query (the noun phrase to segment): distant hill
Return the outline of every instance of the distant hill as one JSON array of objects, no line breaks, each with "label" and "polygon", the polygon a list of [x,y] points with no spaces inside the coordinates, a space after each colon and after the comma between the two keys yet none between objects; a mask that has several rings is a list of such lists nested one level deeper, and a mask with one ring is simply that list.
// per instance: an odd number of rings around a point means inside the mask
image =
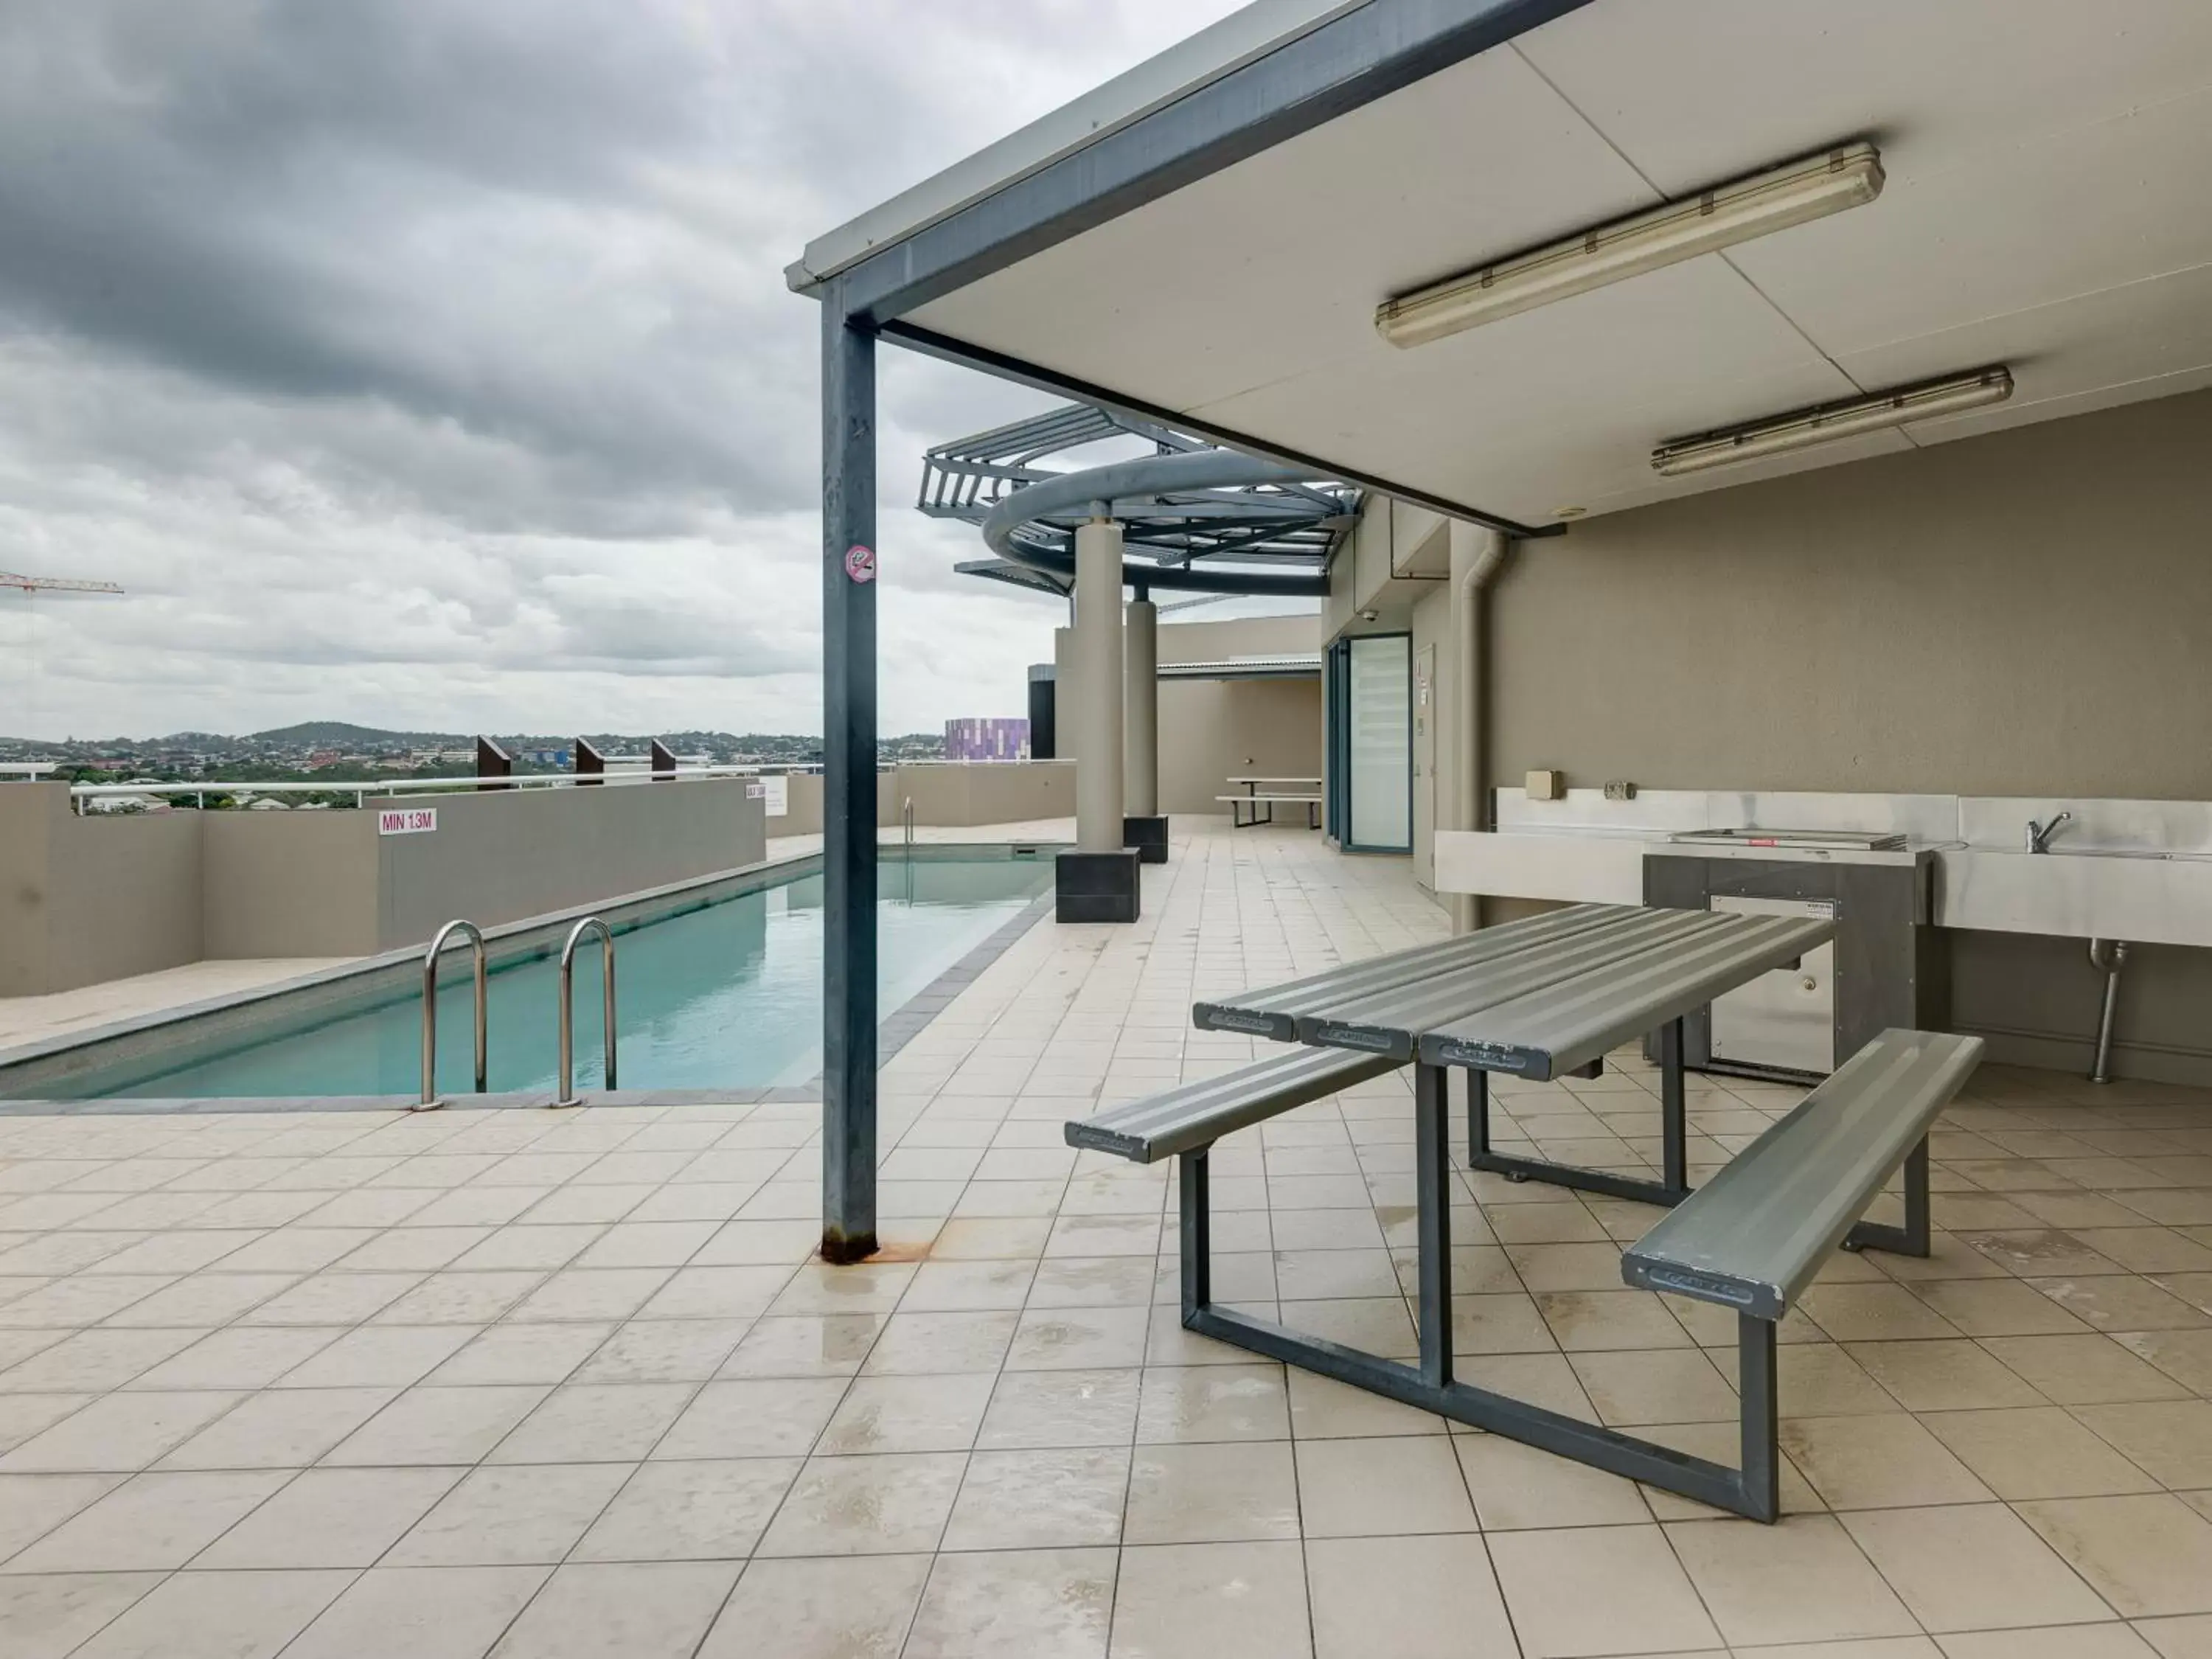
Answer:
[{"label": "distant hill", "polygon": [[309,721],[247,734],[250,741],[286,746],[355,748],[368,747],[431,747],[472,743],[473,734],[390,731],[339,721]]}]

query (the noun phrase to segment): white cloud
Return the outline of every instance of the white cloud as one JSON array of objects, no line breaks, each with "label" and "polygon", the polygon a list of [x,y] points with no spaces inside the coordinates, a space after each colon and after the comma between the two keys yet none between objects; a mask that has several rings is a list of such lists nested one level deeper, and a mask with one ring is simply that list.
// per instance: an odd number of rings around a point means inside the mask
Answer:
[{"label": "white cloud", "polygon": [[[253,729],[313,717],[452,729],[819,729],[815,306],[785,292],[780,270],[807,239],[1231,9],[1231,0],[488,0],[429,8],[405,0],[74,0],[7,9],[0,39],[0,568],[121,580],[123,599],[0,599],[0,732],[47,736]],[[882,727],[925,730],[952,714],[1020,713],[1025,664],[1048,657],[1058,605],[949,574],[981,542],[909,509],[925,446],[1042,405],[1037,396],[890,349],[881,366]]]}]

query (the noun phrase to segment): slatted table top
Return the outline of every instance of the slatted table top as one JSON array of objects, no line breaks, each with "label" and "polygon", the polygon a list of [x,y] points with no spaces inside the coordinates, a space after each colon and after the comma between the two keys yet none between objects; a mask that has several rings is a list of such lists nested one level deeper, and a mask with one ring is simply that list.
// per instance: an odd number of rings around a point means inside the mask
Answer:
[{"label": "slatted table top", "polygon": [[1587,904],[1195,1006],[1194,1022],[1201,1029],[1232,1030],[1443,1065],[1471,1066],[1545,1079],[1559,1076],[1774,968],[1787,965],[1833,936],[1832,921]]}]

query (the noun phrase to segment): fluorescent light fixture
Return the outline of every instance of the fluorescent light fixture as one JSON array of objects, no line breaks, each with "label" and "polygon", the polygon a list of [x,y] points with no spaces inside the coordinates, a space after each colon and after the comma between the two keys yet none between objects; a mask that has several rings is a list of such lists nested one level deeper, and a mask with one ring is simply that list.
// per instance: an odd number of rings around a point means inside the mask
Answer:
[{"label": "fluorescent light fixture", "polygon": [[1376,327],[1387,341],[1401,348],[1414,346],[1779,230],[1875,201],[1884,186],[1879,151],[1871,143],[1854,143],[1686,198],[1387,301],[1376,312]]},{"label": "fluorescent light fixture", "polygon": [[1913,422],[2002,403],[2011,397],[2014,384],[2008,368],[1995,367],[1814,407],[1708,433],[1667,441],[1652,453],[1651,465],[1661,476],[1679,477],[1775,454],[1788,453],[1869,432],[1893,428]]}]

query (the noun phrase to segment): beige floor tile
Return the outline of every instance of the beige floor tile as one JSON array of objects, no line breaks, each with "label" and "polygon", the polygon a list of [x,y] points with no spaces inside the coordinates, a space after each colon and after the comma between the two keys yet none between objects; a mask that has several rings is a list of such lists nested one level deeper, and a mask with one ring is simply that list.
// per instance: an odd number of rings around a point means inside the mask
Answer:
[{"label": "beige floor tile", "polygon": [[98,1393],[125,1386],[144,1376],[148,1370],[212,1334],[194,1330],[94,1329],[70,1334],[60,1330],[0,1332],[0,1342],[9,1343],[12,1361],[0,1376],[0,1395],[29,1393]]},{"label": "beige floor tile", "polygon": [[1570,1357],[1579,1382],[1603,1423],[1613,1425],[1706,1420],[1734,1421],[1739,1413],[1736,1393],[1705,1352],[1695,1347],[1648,1351],[1577,1352]]},{"label": "beige floor tile", "polygon": [[1947,1634],[1940,1644],[1943,1659],[2153,1659],[2155,1650],[2126,1624],[2114,1623],[2012,1631]]},{"label": "beige floor tile", "polygon": [[1243,1365],[1148,1368],[1143,1373],[1135,1438],[1142,1443],[1281,1439],[1290,1437],[1288,1399],[1283,1366],[1271,1363]]},{"label": "beige floor tile", "polygon": [[343,1571],[186,1572],[172,1577],[75,1651],[84,1659],[270,1659],[344,1590],[354,1575]]},{"label": "beige floor tile", "polygon": [[2181,1618],[2145,1620],[2134,1627],[2161,1659],[2212,1659],[2212,1616],[2193,1615]]},{"label": "beige floor tile", "polygon": [[1959,1330],[1972,1337],[2052,1334],[2081,1332],[2090,1328],[2028,1283],[2008,1278],[1943,1281],[1914,1284],[1913,1292]]},{"label": "beige floor tile", "polygon": [[898,1306],[905,1311],[957,1311],[1018,1309],[1023,1306],[1036,1270],[1036,1261],[1019,1259],[985,1259],[981,1260],[934,1260],[922,1263]]},{"label": "beige floor tile", "polygon": [[1735,1646],[1878,1638],[1916,1634],[1917,1624],[1842,1528],[1829,1516],[1790,1516],[1773,1526],[1730,1519],[1669,1524],[1667,1535],[1724,1638]]},{"label": "beige floor tile", "polygon": [[481,1468],[467,1474],[392,1547],[384,1565],[414,1566],[556,1565],[565,1557],[631,1474],[628,1465],[594,1464]]},{"label": "beige floor tile", "polygon": [[714,1461],[691,1460],[647,1464],[639,1468],[576,1546],[572,1559],[581,1561],[738,1559],[750,1553],[801,1465],[797,1457]]},{"label": "beige floor tile", "polygon": [[2044,1397],[1976,1343],[1965,1340],[1856,1342],[1845,1345],[1849,1354],[1908,1409],[1916,1412],[2001,1408],[2042,1404]]},{"label": "beige floor tile", "polygon": [[1134,1370],[1107,1370],[1005,1372],[999,1376],[975,1443],[979,1449],[1040,1449],[1127,1444],[1133,1440],[1139,1397],[1140,1373]]},{"label": "beige floor tile", "polygon": [[1881,1283],[1818,1284],[1801,1299],[1800,1307],[1832,1339],[1842,1343],[1955,1337],[1960,1332],[1925,1302],[1904,1285]]},{"label": "beige floor tile", "polygon": [[2075,1417],[2151,1476],[2172,1489],[2212,1488],[2212,1401],[2192,1400],[2077,1407]]},{"label": "beige floor tile", "polygon": [[981,1452],[972,1456],[940,1546],[945,1551],[1046,1549],[1117,1544],[1121,1537],[1123,1509],[1130,1474],[1130,1454],[1123,1447]]},{"label": "beige floor tile", "polygon": [[617,1653],[626,1659],[690,1659],[720,1608],[738,1571],[736,1563],[575,1564],[557,1569],[491,1652],[498,1659],[598,1659]]},{"label": "beige floor tile", "polygon": [[238,1326],[216,1331],[131,1380],[133,1389],[237,1390],[265,1388],[345,1334],[337,1328]]},{"label": "beige floor tile", "polygon": [[1038,1547],[998,1553],[948,1554],[937,1558],[902,1652],[902,1659],[1104,1659],[1114,1596],[1116,1561],[1112,1549],[1065,1549]]},{"label": "beige floor tile", "polygon": [[[1705,1423],[1646,1425],[1638,1433],[1656,1443],[1727,1467],[1735,1467],[1741,1457],[1740,1428],[1735,1423]],[[1825,1513],[1827,1506],[1785,1454],[1781,1459],[1778,1486],[1781,1512],[1785,1515]],[[1644,1486],[1642,1492],[1653,1514],[1662,1522],[1728,1518],[1726,1512],[1656,1487]]]},{"label": "beige floor tile", "polygon": [[153,1571],[180,1567],[283,1486],[288,1475],[270,1472],[141,1474],[85,1508],[15,1556],[7,1565],[11,1573]]},{"label": "beige floor tile", "polygon": [[1285,1369],[1291,1431],[1298,1440],[1443,1434],[1448,1427],[1444,1419],[1297,1367]]},{"label": "beige floor tile", "polygon": [[94,1401],[21,1443],[0,1460],[0,1473],[99,1471],[126,1473],[147,1467],[239,1401],[240,1394],[226,1391],[114,1393]]},{"label": "beige floor tile", "polygon": [[2037,1279],[2027,1282],[2095,1328],[2112,1332],[2212,1328],[2212,1316],[2146,1279],[2123,1273],[2087,1277]]},{"label": "beige floor tile", "polygon": [[2020,1515],[2114,1607],[2129,1618],[2212,1612],[2212,1522],[2167,1494],[2051,1499],[2018,1504]]},{"label": "beige floor tile", "polygon": [[2056,1404],[2071,1406],[2180,1399],[2189,1393],[2180,1384],[2109,1337],[2099,1334],[2063,1336],[2008,1337],[1984,1339],[1984,1346]]},{"label": "beige floor tile", "polygon": [[404,1655],[407,1659],[479,1659],[550,1576],[548,1566],[453,1568],[380,1568],[362,1575],[283,1651],[286,1659],[369,1659],[380,1654]]},{"label": "beige floor tile", "polygon": [[1137,1449],[1132,1465],[1124,1538],[1130,1544],[1185,1543],[1297,1538],[1299,1526],[1298,1497],[1291,1448],[1288,1441],[1142,1446]]},{"label": "beige floor tile", "polygon": [[1916,1419],[1900,1413],[1784,1419],[1780,1433],[1782,1448],[1828,1505],[1838,1510],[1971,1503],[1990,1496],[1973,1474]]},{"label": "beige floor tile", "polygon": [[112,1491],[125,1477],[107,1474],[54,1474],[0,1476],[0,1563]]},{"label": "beige floor tile", "polygon": [[1151,1310],[1144,1306],[1061,1310],[1030,1310],[1022,1314],[1004,1360],[1008,1370],[1090,1370],[1136,1366],[1144,1364]]},{"label": "beige floor tile", "polygon": [[10,1659],[63,1659],[163,1581],[161,1573],[72,1574],[0,1577],[0,1630],[7,1633]]},{"label": "beige floor tile", "polygon": [[1693,1346],[1691,1337],[1656,1297],[1641,1291],[1621,1290],[1596,1291],[1557,1291],[1537,1296],[1536,1303],[1560,1348],[1569,1351],[1643,1350]]},{"label": "beige floor tile", "polygon": [[2112,1611],[2020,1517],[1999,1504],[1868,1511],[1843,1516],[1842,1522],[1925,1629],[1936,1632],[2038,1627],[2109,1620]]},{"label": "beige floor tile", "polygon": [[850,1376],[857,1372],[886,1324],[889,1316],[874,1313],[763,1318],[752,1325],[716,1374],[723,1377],[812,1377]]},{"label": "beige floor tile", "polygon": [[902,1553],[934,1550],[951,1509],[968,1461],[965,1453],[941,1453],[809,1459],[756,1552],[765,1556]]},{"label": "beige floor tile", "polygon": [[1593,1424],[1599,1419],[1567,1358],[1558,1352],[1471,1355],[1455,1352],[1455,1376],[1462,1382]]},{"label": "beige floor tile", "polygon": [[267,1390],[246,1397],[242,1403],[163,1458],[158,1467],[166,1469],[215,1468],[297,1468],[319,1461],[397,1396],[395,1388]]},{"label": "beige floor tile", "polygon": [[776,1315],[890,1312],[896,1306],[916,1272],[914,1263],[860,1264],[836,1267],[813,1261],[799,1267],[768,1311]]},{"label": "beige floor tile", "polygon": [[461,1478],[459,1469],[312,1469],[303,1472],[193,1559],[195,1569],[362,1568],[372,1565]]},{"label": "beige floor tile", "polygon": [[866,1358],[862,1370],[872,1375],[917,1375],[959,1372],[994,1372],[1000,1368],[1015,1336],[1017,1322],[1026,1316],[1013,1310],[896,1313],[890,1318]]},{"label": "beige floor tile", "polygon": [[2009,1500],[2086,1497],[2154,1491],[2158,1485],[2060,1407],[1932,1413],[1919,1419],[1999,1497]]},{"label": "beige floor tile", "polygon": [[370,1327],[357,1328],[331,1341],[278,1379],[283,1389],[375,1388],[398,1389],[419,1382],[470,1343],[477,1333],[469,1327]]},{"label": "beige floor tile", "polygon": [[1382,1654],[1397,1659],[1503,1659],[1519,1651],[1482,1540],[1469,1533],[1417,1537],[1310,1539],[1304,1548],[1316,1659],[1367,1659]]},{"label": "beige floor tile", "polygon": [[1640,1523],[1650,1521],[1650,1512],[1633,1481],[1493,1435],[1455,1436],[1454,1441],[1482,1528],[1489,1533],[1521,1529]]},{"label": "beige floor tile", "polygon": [[2200,1330],[2154,1330],[2119,1334],[2117,1340],[2131,1352],[2142,1358],[2201,1397],[2212,1397],[2212,1329]]},{"label": "beige floor tile", "polygon": [[548,1391],[538,1386],[491,1386],[454,1389],[422,1386],[405,1391],[327,1454],[325,1462],[341,1465],[471,1464],[483,1457],[538,1405]]},{"label": "beige floor tile", "polygon": [[1115,1595],[1110,1659],[1303,1659],[1312,1653],[1301,1547],[1293,1541],[1158,1545],[1124,1549]]},{"label": "beige floor tile", "polygon": [[[1161,1270],[1157,1257],[1134,1255],[1116,1257],[1048,1259],[1038,1266],[1024,1304],[1031,1310],[1143,1306],[1154,1300]],[[1216,1236],[1216,1264],[1218,1267],[1227,1253]],[[1225,1279],[1217,1285],[1217,1294],[1225,1291]]]},{"label": "beige floor tile", "polygon": [[930,1555],[755,1560],[748,1565],[699,1652],[698,1659],[752,1659],[772,1654],[779,1659],[898,1659],[932,1565]]},{"label": "beige floor tile", "polygon": [[748,1327],[744,1320],[687,1320],[680,1321],[634,1321],[617,1328],[601,1323],[558,1324],[504,1324],[489,1328],[430,1376],[432,1382],[586,1383],[702,1382],[712,1376]]},{"label": "beige floor tile", "polygon": [[824,1455],[895,1452],[967,1451],[973,1444],[997,1378],[988,1372],[908,1376],[862,1376],[851,1384],[816,1448]]},{"label": "beige floor tile", "polygon": [[695,1388],[688,1383],[570,1384],[555,1389],[488,1456],[494,1463],[570,1463],[597,1461],[632,1462],[647,1455],[693,1398]]},{"label": "beige floor tile", "polygon": [[1467,1485],[1448,1437],[1425,1435],[1401,1438],[1316,1440],[1299,1443],[1295,1453],[1302,1531],[1308,1539],[1470,1531],[1477,1525]]},{"label": "beige floor tile", "polygon": [[803,1455],[811,1451],[849,1386],[842,1376],[785,1378],[732,1378],[707,1383],[653,1448],[655,1459]]},{"label": "beige floor tile", "polygon": [[1501,1533],[1486,1540],[1526,1659],[1565,1659],[1568,1656],[1678,1651],[1719,1646],[1719,1635],[1658,1526],[1650,1524]]}]

